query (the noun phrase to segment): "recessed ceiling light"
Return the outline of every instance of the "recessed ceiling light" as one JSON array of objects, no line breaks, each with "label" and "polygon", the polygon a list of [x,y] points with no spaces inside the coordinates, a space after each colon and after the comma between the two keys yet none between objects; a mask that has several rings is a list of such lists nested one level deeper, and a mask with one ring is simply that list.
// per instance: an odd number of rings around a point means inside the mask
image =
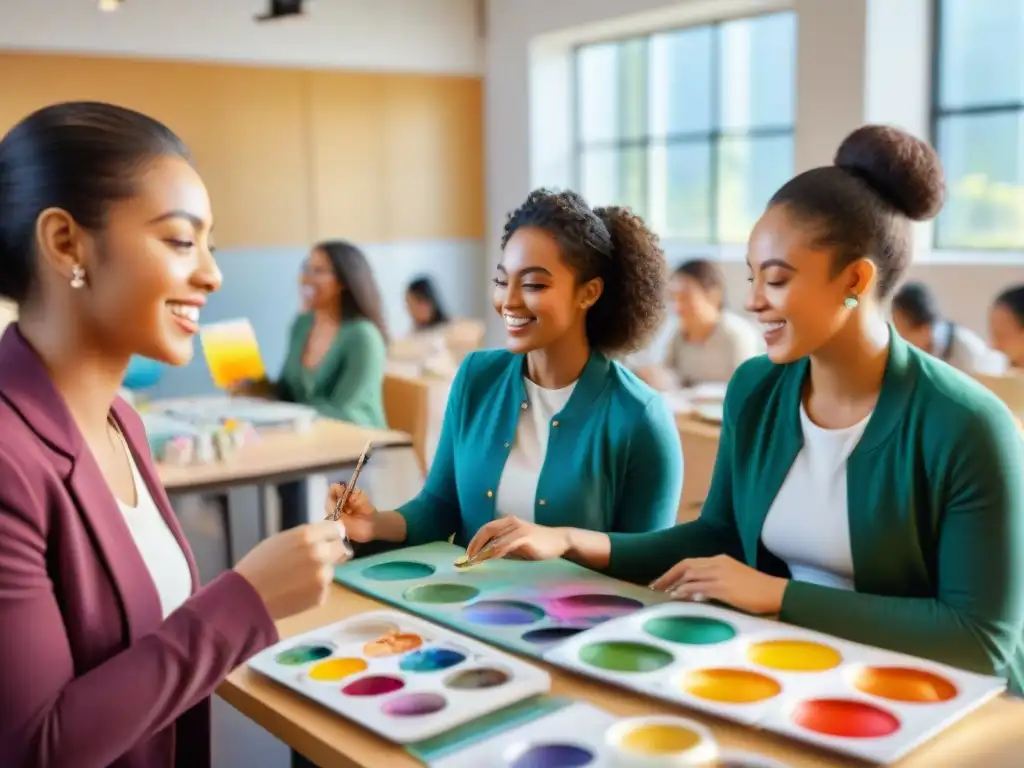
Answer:
[{"label": "recessed ceiling light", "polygon": [[110,12],[115,11],[119,8],[123,1],[124,0],[98,0],[98,10],[105,12]]}]

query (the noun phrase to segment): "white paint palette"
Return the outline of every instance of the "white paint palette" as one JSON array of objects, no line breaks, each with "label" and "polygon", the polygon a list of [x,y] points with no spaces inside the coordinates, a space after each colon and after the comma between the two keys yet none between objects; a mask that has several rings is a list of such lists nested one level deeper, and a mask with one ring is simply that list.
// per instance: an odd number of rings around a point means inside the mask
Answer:
[{"label": "white paint palette", "polygon": [[1006,689],[1004,681],[719,608],[695,603],[666,603],[603,624],[570,638],[544,655],[549,662],[666,701],[677,703],[876,763],[891,763]]},{"label": "white paint palette", "polygon": [[392,741],[405,744],[428,739],[500,709],[551,689],[549,674],[514,657],[411,616],[391,611],[369,612],[289,639],[261,652],[248,663],[253,670]]},{"label": "white paint palette", "polygon": [[537,720],[519,726],[441,759],[429,762],[431,768],[597,768],[681,768],[685,766],[700,766],[704,768],[786,768],[779,763],[752,753],[722,752],[710,731],[698,723],[683,718],[656,716],[622,719],[587,703],[575,702]]}]

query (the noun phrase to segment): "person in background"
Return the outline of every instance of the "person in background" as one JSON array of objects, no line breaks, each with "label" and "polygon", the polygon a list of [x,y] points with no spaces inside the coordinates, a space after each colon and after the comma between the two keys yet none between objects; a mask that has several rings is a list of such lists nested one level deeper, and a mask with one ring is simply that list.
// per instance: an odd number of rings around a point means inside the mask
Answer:
[{"label": "person in background", "polygon": [[[675,523],[682,484],[682,458],[678,431],[663,398],[609,356],[643,346],[663,318],[666,275],[663,253],[654,234],[628,209],[614,207],[591,209],[577,193],[536,190],[508,219],[501,242],[503,254],[495,272],[492,302],[506,329],[506,350],[473,351],[463,362],[452,386],[437,451],[422,493],[399,509],[377,513],[366,494],[356,488],[345,507],[347,529],[354,540],[415,544],[449,539],[465,547],[480,528],[496,519],[518,519],[551,530],[567,525],[595,531],[654,531]],[[332,509],[344,487],[332,486],[326,505]]]},{"label": "person in background", "polygon": [[730,380],[711,487],[698,520],[650,534],[604,533],[499,521],[485,525],[468,548],[472,556],[490,543],[496,553],[532,558],[565,556],[623,579],[647,584],[678,599],[719,601],[753,614],[777,615],[784,622],[854,641],[1005,678],[1018,694],[1024,685],[1024,446],[1007,407],[980,383],[905,342],[885,321],[884,303],[912,260],[912,221],[932,218],[943,204],[944,182],[939,158],[930,146],[898,129],[868,125],[853,132],[840,146],[833,165],[802,172],[777,191],[750,235],[748,254],[751,287],[747,305],[763,328],[769,354],[745,362]]},{"label": "person in background", "polygon": [[209,696],[233,669],[278,640],[274,620],[316,606],[327,594],[334,564],[344,558],[343,528],[331,521],[280,534],[258,544],[237,565],[201,587],[193,556],[159,479],[140,418],[116,393],[134,354],[176,366],[191,360],[203,305],[221,283],[211,240],[212,215],[207,191],[181,141],[167,127],[137,112],[102,103],[72,102],[44,108],[25,118],[0,140],[0,296],[20,304],[20,316],[0,337],[0,713],[0,762],[11,768],[58,766],[111,766],[115,768],[210,767]]},{"label": "person in background", "polygon": [[426,276],[413,279],[407,287],[405,299],[408,313],[413,322],[414,332],[434,331],[449,322],[449,317],[443,306],[438,292],[432,280]]},{"label": "person in background", "polygon": [[964,372],[992,374],[1000,373],[1004,366],[1000,357],[989,348],[981,337],[964,327],[943,318],[936,297],[928,286],[920,282],[907,282],[892,298],[892,318],[895,329],[902,337],[916,347]]},{"label": "person in background", "polygon": [[990,332],[993,348],[1005,356],[1011,369],[1016,372],[1024,372],[1024,283],[1010,288],[1001,293],[994,302],[990,312]]},{"label": "person in background", "polygon": [[764,344],[758,331],[751,322],[725,308],[725,291],[724,278],[718,265],[706,259],[695,259],[683,263],[675,270],[670,282],[670,293],[680,329],[670,341],[662,364],[640,368],[636,373],[657,389],[667,391],[709,382],[727,382],[741,362],[764,352]]}]

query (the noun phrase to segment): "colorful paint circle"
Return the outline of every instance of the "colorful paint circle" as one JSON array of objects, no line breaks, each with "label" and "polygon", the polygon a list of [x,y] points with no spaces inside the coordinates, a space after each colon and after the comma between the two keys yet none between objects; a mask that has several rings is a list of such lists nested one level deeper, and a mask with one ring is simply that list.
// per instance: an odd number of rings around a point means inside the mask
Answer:
[{"label": "colorful paint circle", "polygon": [[664,616],[648,620],[643,626],[643,630],[649,635],[668,642],[687,645],[710,645],[725,642],[734,638],[737,634],[735,628],[727,622],[707,617],[697,616]]},{"label": "colorful paint circle", "polygon": [[926,670],[902,667],[867,667],[858,672],[854,680],[854,686],[863,693],[894,701],[912,703],[939,703],[954,699],[959,694],[955,685],[945,678]]},{"label": "colorful paint circle", "polygon": [[694,721],[676,717],[645,717],[622,720],[613,725],[606,735],[605,740],[619,758],[614,764],[653,766],[680,765],[706,765],[716,758],[718,749],[711,732],[700,724]]},{"label": "colorful paint circle", "polygon": [[421,692],[396,697],[384,703],[381,710],[384,714],[396,717],[417,717],[436,713],[445,708],[447,701],[439,693]]},{"label": "colorful paint circle", "polygon": [[425,578],[434,574],[437,569],[433,566],[425,563],[413,561],[390,561],[376,564],[365,569],[361,573],[363,578],[373,581],[399,581]]},{"label": "colorful paint circle", "polygon": [[510,768],[582,768],[591,764],[594,760],[594,754],[585,748],[568,744],[539,744],[522,751],[510,764]]},{"label": "colorful paint circle", "polygon": [[343,688],[342,693],[349,696],[362,697],[373,697],[388,694],[402,689],[405,684],[401,678],[388,676],[367,676],[354,681]]},{"label": "colorful paint circle", "polygon": [[577,627],[547,627],[531,630],[524,633],[521,639],[529,643],[539,645],[549,645],[560,642],[574,636],[583,630],[583,628]]},{"label": "colorful paint circle", "polygon": [[414,587],[405,592],[404,597],[407,601],[428,604],[450,604],[466,602],[474,598],[479,594],[479,590],[469,585],[441,583],[439,584],[425,584]]},{"label": "colorful paint circle", "polygon": [[669,665],[674,661],[673,655],[666,651],[656,647],[640,643],[623,641],[621,642],[604,642],[588,644],[580,650],[580,661],[596,668],[611,671],[635,673],[653,672]]},{"label": "colorful paint circle", "polygon": [[476,601],[463,609],[463,618],[472,623],[488,626],[508,626],[532,624],[546,617],[543,609],[529,603],[514,601],[495,601]]},{"label": "colorful paint circle", "polygon": [[416,651],[404,657],[399,664],[400,670],[408,672],[425,673],[445,670],[465,661],[466,657],[463,653],[451,649],[441,648],[429,648]]},{"label": "colorful paint circle", "polygon": [[289,666],[299,666],[321,660],[330,656],[333,652],[330,647],[323,645],[299,645],[281,652],[276,655],[275,659],[278,664]]},{"label": "colorful paint circle", "polygon": [[364,655],[370,658],[377,658],[403,654],[423,646],[423,639],[418,635],[410,633],[397,633],[379,637],[366,644],[363,649]]},{"label": "colorful paint circle", "polygon": [[367,662],[359,658],[332,658],[317,664],[310,669],[308,675],[313,680],[321,682],[336,682],[348,677],[365,671],[368,667]]},{"label": "colorful paint circle", "polygon": [[888,736],[896,732],[900,726],[899,720],[893,714],[865,702],[837,699],[815,699],[800,703],[791,713],[791,718],[798,726],[815,733],[837,737],[854,738],[878,738]]},{"label": "colorful paint circle", "polygon": [[446,686],[453,689],[462,690],[478,690],[495,688],[505,684],[511,679],[509,674],[502,670],[491,668],[465,670],[459,672],[446,681]]},{"label": "colorful paint circle", "polygon": [[753,671],[731,668],[710,668],[689,672],[682,679],[681,686],[684,691],[703,700],[734,704],[747,704],[759,702],[772,698],[780,693],[782,689],[780,684],[771,678]]},{"label": "colorful paint circle", "polygon": [[618,744],[626,750],[640,754],[651,755],[672,755],[691,750],[701,742],[701,736],[694,730],[680,726],[657,724],[648,724],[636,727],[624,734]]},{"label": "colorful paint circle", "polygon": [[557,598],[551,601],[548,607],[548,613],[562,620],[583,620],[593,622],[604,621],[630,614],[644,607],[642,601],[614,594],[576,594]]},{"label": "colorful paint circle", "polygon": [[748,659],[755,664],[775,670],[791,672],[821,672],[836,668],[842,663],[842,656],[836,649],[821,643],[810,641],[782,639],[759,642],[751,645],[747,652]]}]

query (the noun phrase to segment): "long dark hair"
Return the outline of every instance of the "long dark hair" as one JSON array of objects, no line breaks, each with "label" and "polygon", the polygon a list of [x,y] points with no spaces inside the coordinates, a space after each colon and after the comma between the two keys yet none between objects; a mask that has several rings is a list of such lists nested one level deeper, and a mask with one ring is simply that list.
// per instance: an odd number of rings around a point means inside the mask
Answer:
[{"label": "long dark hair", "polygon": [[389,336],[383,314],[382,300],[379,289],[365,254],[355,245],[346,241],[333,240],[319,243],[315,246],[315,250],[320,250],[328,257],[336,278],[343,287],[341,299],[341,318],[346,319],[366,319],[375,325],[386,342]]},{"label": "long dark hair", "polygon": [[418,299],[427,303],[431,308],[431,318],[424,324],[417,327],[421,329],[432,328],[448,322],[450,318],[443,306],[438,291],[430,278],[423,276],[412,280],[407,287],[407,292]]}]

